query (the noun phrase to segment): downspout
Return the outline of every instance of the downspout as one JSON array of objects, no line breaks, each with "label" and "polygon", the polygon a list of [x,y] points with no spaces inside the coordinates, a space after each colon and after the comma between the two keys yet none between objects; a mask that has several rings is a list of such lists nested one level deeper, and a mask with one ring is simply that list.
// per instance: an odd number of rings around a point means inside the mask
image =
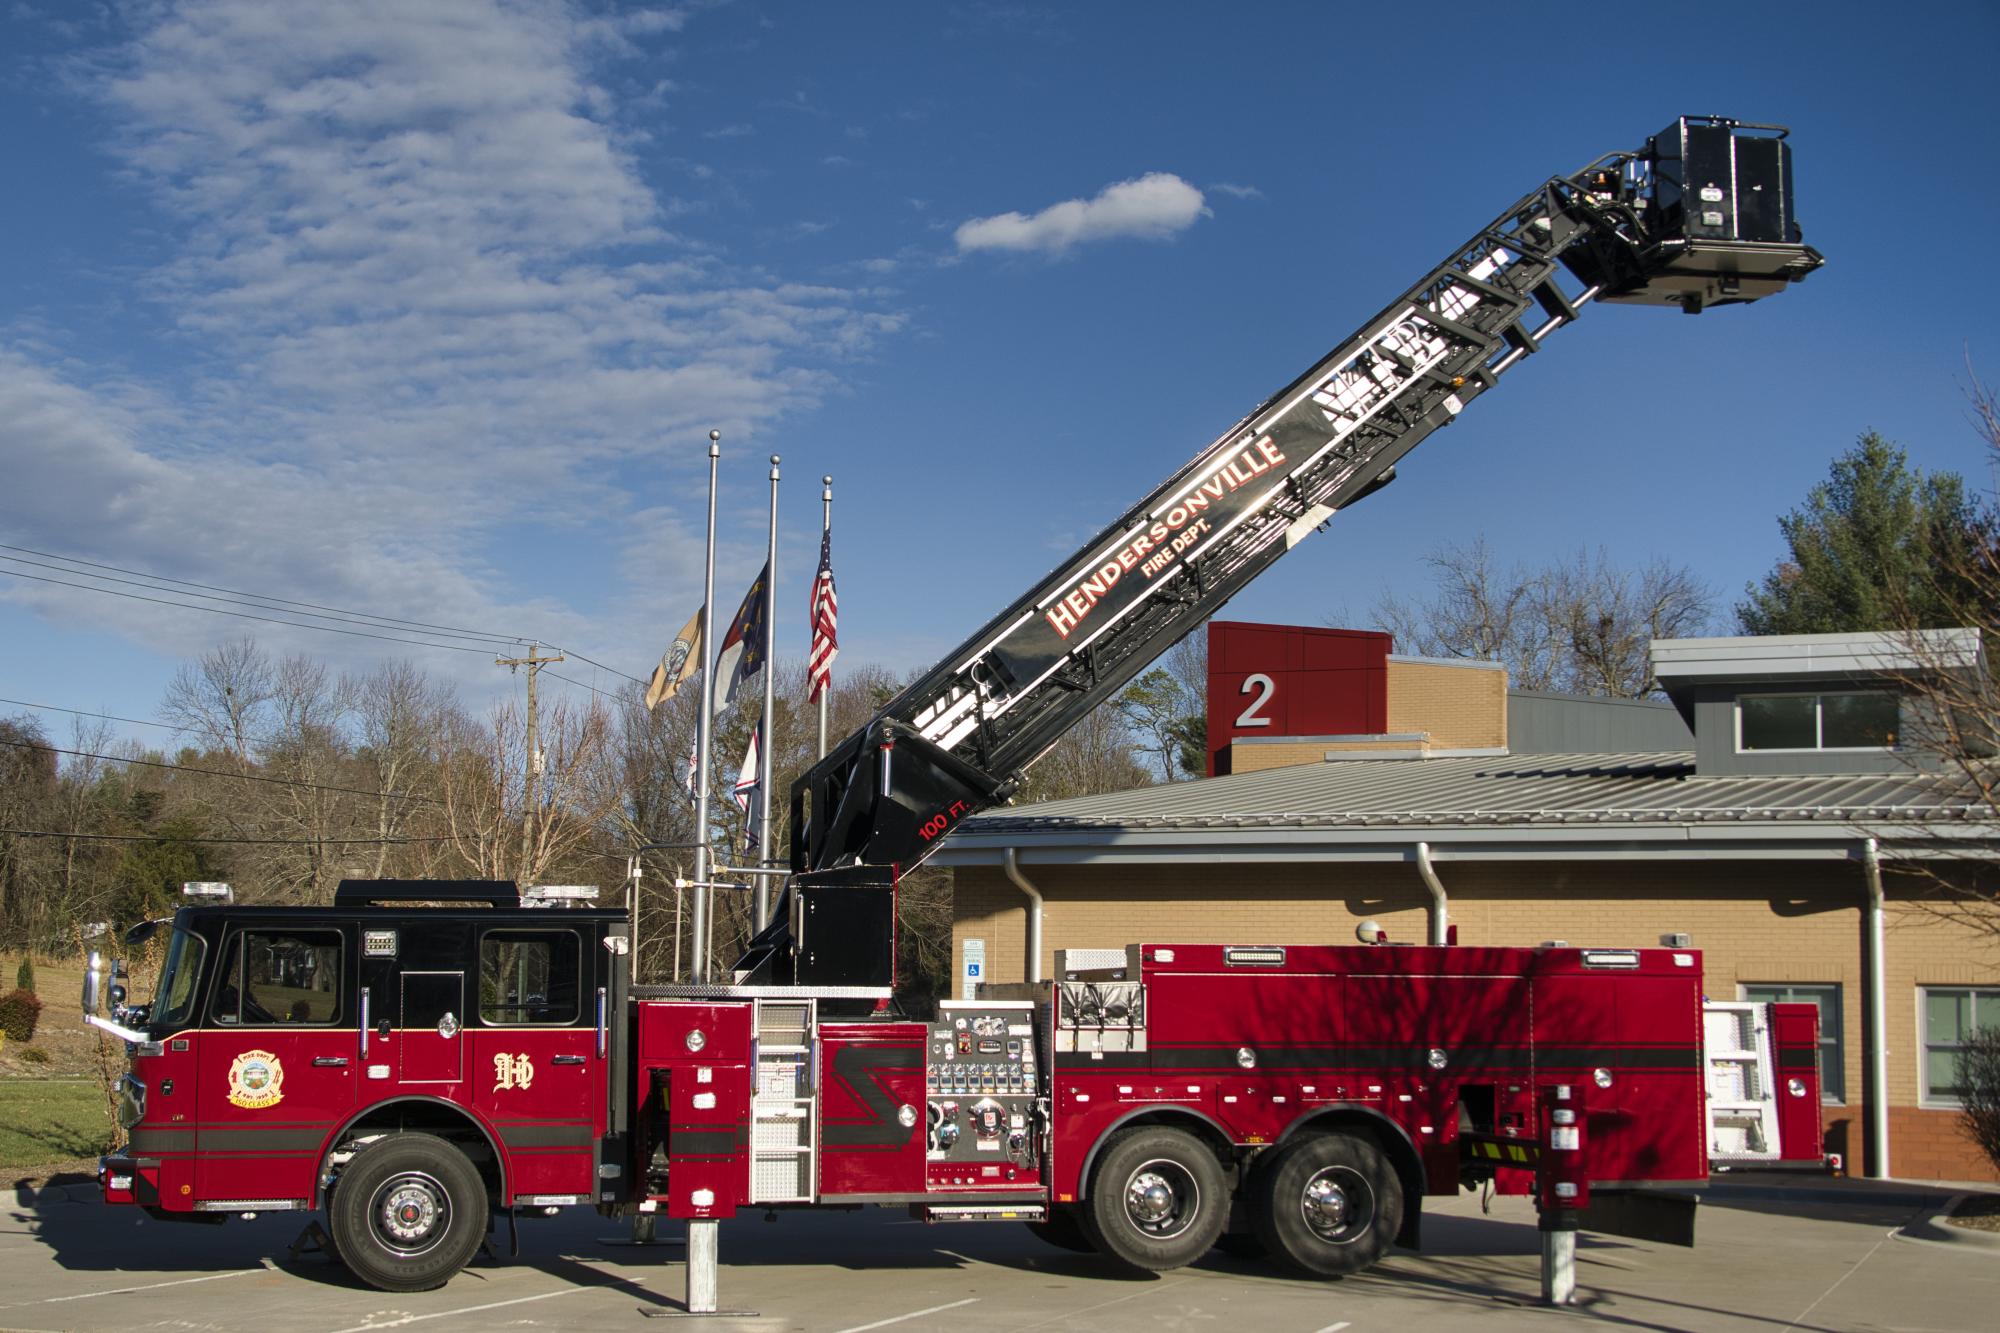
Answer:
[{"label": "downspout", "polygon": [[1431,896],[1432,904],[1429,915],[1430,933],[1430,944],[1437,946],[1445,945],[1448,937],[1447,912],[1447,895],[1432,862],[1430,844],[1420,841],[1415,844],[1416,863],[1421,877]]},{"label": "downspout", "polygon": [[1884,899],[1878,841],[1871,836],[1862,842],[1862,860],[1866,890],[1865,923],[1868,950],[1866,980],[1869,1035],[1866,1075],[1866,1123],[1864,1128],[1867,1150],[1866,1175],[1870,1178],[1889,1178],[1888,1105],[1888,1069],[1886,1043],[1886,989],[1884,939]]},{"label": "downspout", "polygon": [[1004,848],[1004,866],[1007,877],[1030,899],[1027,912],[1026,960],[1024,980],[1030,983],[1041,982],[1040,961],[1042,948],[1043,896],[1020,870],[1015,846]]}]

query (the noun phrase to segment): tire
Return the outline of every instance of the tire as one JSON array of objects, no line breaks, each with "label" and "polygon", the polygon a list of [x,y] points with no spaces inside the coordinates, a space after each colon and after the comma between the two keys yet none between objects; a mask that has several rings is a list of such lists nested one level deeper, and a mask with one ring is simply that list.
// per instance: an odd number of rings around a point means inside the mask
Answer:
[{"label": "tire", "polygon": [[402,1294],[441,1287],[472,1259],[487,1228],[489,1207],[485,1184],[471,1162],[449,1143],[432,1135],[406,1133],[387,1135],[359,1151],[342,1172],[327,1204],[328,1224],[339,1256],[356,1278],[380,1290]]},{"label": "tire", "polygon": [[1097,1251],[1086,1234],[1078,1210],[1070,1207],[1051,1206],[1046,1220],[1026,1223],[1027,1228],[1038,1239],[1054,1247],[1073,1252],[1091,1254]]},{"label": "tire", "polygon": [[1188,1132],[1164,1127],[1143,1127],[1122,1132],[1110,1140],[1095,1169],[1082,1216],[1085,1232],[1098,1251],[1131,1269],[1156,1272],[1178,1268],[1202,1257],[1215,1243],[1227,1222],[1229,1197],[1221,1166],[1209,1148]]},{"label": "tire", "polygon": [[1259,1236],[1276,1260],[1310,1276],[1335,1277],[1363,1271],[1385,1255],[1401,1227],[1405,1200],[1400,1179],[1374,1142],[1341,1133],[1320,1133],[1300,1138],[1286,1148],[1261,1178],[1253,1212]]}]

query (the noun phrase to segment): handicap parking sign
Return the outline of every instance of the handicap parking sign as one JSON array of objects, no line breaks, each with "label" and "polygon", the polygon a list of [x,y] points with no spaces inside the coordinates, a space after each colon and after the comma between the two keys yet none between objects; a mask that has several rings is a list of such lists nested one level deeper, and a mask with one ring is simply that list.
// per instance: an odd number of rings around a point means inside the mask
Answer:
[{"label": "handicap parking sign", "polygon": [[982,964],[978,962],[968,962],[966,966],[967,975],[974,978],[981,976]]}]

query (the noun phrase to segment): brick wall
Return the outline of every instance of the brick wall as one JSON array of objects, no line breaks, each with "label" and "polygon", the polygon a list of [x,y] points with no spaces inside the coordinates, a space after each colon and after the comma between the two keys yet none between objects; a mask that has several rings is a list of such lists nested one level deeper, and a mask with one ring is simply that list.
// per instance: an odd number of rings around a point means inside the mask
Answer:
[{"label": "brick wall", "polygon": [[[1688,932],[1703,955],[1707,992],[1713,999],[1736,998],[1739,983],[1832,983],[1840,987],[1847,1105],[1826,1108],[1825,1124],[1854,1171],[1861,1171],[1864,1017],[1862,878],[1858,865],[1844,862],[1671,862],[1619,860],[1538,864],[1452,861],[1447,854],[1437,863],[1462,944],[1532,945],[1557,937],[1576,945],[1655,946],[1664,932]],[[1426,939],[1428,898],[1412,863],[1218,863],[1129,867],[1037,866],[1029,858],[1022,868],[1045,896],[1043,977],[1052,975],[1056,948],[1119,947],[1135,942],[1350,943],[1360,920],[1374,918],[1399,942]],[[2000,1180],[1955,1127],[1955,1113],[1918,1107],[1922,1040],[1918,987],[1953,984],[2000,985],[2000,957],[1989,934],[1924,911],[1915,886],[1887,885],[1887,1051],[1893,1172],[1914,1179]],[[955,873],[954,966],[962,960],[964,939],[984,939],[989,977],[1006,982],[1024,977],[1025,900],[996,867],[962,867]]]},{"label": "brick wall", "polygon": [[1328,754],[1382,752],[1421,754],[1436,750],[1495,749],[1506,746],[1507,678],[1505,671],[1475,664],[1456,665],[1390,657],[1387,664],[1387,725],[1385,735],[1363,739],[1330,740],[1305,738],[1237,739],[1229,748],[1229,771],[1237,774],[1325,761]]},{"label": "brick wall", "polygon": [[1504,747],[1507,743],[1506,718],[1507,673],[1484,665],[1451,665],[1390,657],[1387,666],[1387,731],[1391,733],[1429,732],[1431,747],[1441,749]]}]

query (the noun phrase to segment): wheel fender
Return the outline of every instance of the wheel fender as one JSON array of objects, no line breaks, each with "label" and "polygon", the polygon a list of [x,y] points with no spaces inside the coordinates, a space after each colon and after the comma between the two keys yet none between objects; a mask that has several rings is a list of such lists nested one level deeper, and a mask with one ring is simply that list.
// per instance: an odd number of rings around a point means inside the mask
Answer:
[{"label": "wheel fender", "polygon": [[1079,1202],[1088,1196],[1091,1173],[1105,1143],[1120,1130],[1140,1120],[1171,1127],[1178,1126],[1208,1130],[1224,1143],[1233,1143],[1232,1135],[1218,1121],[1199,1109],[1181,1104],[1155,1104],[1135,1107],[1111,1123],[1096,1138],[1085,1155],[1078,1175],[1077,1198]]},{"label": "wheel fender", "polygon": [[1297,1116],[1280,1134],[1275,1146],[1282,1147],[1301,1134],[1323,1125],[1333,1127],[1364,1125],[1378,1134],[1383,1150],[1398,1173],[1405,1196],[1404,1220],[1396,1242],[1405,1248],[1416,1249],[1420,1238],[1421,1202],[1424,1195],[1425,1179],[1421,1155],[1406,1129],[1373,1107],[1356,1103],[1337,1102],[1317,1106]]},{"label": "wheel fender", "polygon": [[411,1094],[372,1104],[355,1112],[326,1139],[321,1152],[319,1170],[315,1173],[312,1207],[324,1206],[322,1181],[331,1155],[352,1129],[373,1115],[401,1106],[422,1106],[448,1112],[454,1118],[478,1132],[489,1146],[499,1177],[499,1197],[503,1204],[507,1198],[508,1162],[498,1136],[476,1115],[460,1104],[434,1096]]}]

